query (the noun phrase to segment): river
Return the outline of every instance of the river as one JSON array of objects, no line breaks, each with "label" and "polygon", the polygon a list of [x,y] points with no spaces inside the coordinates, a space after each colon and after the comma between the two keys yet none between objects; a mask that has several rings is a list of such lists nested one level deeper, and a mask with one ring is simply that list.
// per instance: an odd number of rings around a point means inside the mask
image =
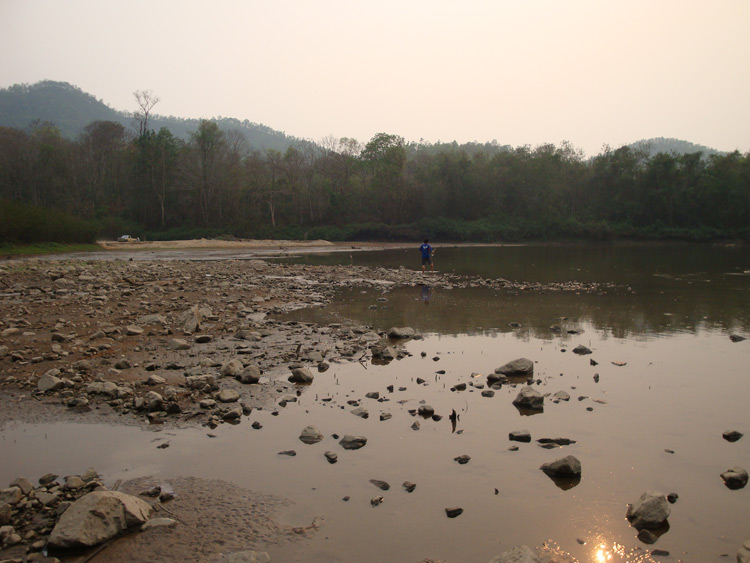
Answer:
[{"label": "river", "polygon": [[[305,527],[317,517],[326,523],[309,541],[267,549],[272,561],[404,561],[483,562],[516,545],[543,546],[581,562],[626,561],[726,562],[749,536],[750,490],[729,490],[718,475],[734,465],[750,470],[750,435],[732,444],[721,437],[724,430],[750,431],[747,402],[750,391],[750,340],[734,342],[729,335],[750,336],[750,252],[747,247],[719,245],[611,245],[454,247],[438,245],[434,264],[439,271],[517,281],[614,283],[614,287],[594,293],[436,289],[425,273],[423,286],[382,290],[345,290],[327,307],[290,312],[285,319],[326,324],[352,320],[384,331],[392,326],[411,326],[423,336],[406,344],[409,356],[386,365],[352,362],[336,364],[275,416],[268,410],[253,414],[264,427],[261,433],[246,425],[217,427],[214,439],[206,440],[205,429],[169,430],[170,448],[155,453],[153,433],[133,428],[86,428],[76,424],[18,425],[2,430],[3,476],[47,471],[53,459],[59,471],[81,472],[76,446],[82,434],[98,448],[86,460],[111,480],[146,475],[189,475],[221,479],[295,501],[279,518],[286,524]],[[534,388],[547,395],[543,411],[531,414],[511,404],[523,384],[505,385],[491,397],[482,396],[487,373],[518,357],[534,361]],[[625,517],[628,503],[650,490],[679,495],[655,545],[643,544]],[[418,269],[420,253],[415,249],[305,255],[291,259],[310,264],[338,263]],[[582,464],[582,478],[574,487],[561,487],[539,470],[540,464],[573,454]],[[332,433],[367,436],[367,446],[354,452],[338,449]],[[296,437],[308,423],[317,426],[327,438],[318,445],[303,445]],[[423,402],[432,406],[443,420],[423,419],[409,413]],[[576,441],[571,445],[545,450],[535,440],[562,437]],[[367,420],[354,416],[347,401],[357,401],[370,412]],[[509,442],[510,431],[529,430],[531,443]],[[323,456],[325,450],[337,450],[339,462],[330,465]],[[378,490],[369,479],[387,480],[391,490]],[[463,508],[458,518],[446,518],[445,508]],[[587,356],[572,353],[579,344],[592,350]],[[460,416],[454,430],[447,416],[454,410]],[[296,457],[278,456],[277,452],[295,447]],[[570,400],[552,401],[558,391],[568,392]],[[417,484],[410,494],[401,487],[406,480]],[[464,453],[472,458],[464,465],[453,460]],[[649,555],[654,548],[670,552],[670,556]],[[372,507],[371,498],[383,496],[383,503]],[[117,435],[117,453],[107,446]],[[380,399],[364,398],[375,391]]]}]

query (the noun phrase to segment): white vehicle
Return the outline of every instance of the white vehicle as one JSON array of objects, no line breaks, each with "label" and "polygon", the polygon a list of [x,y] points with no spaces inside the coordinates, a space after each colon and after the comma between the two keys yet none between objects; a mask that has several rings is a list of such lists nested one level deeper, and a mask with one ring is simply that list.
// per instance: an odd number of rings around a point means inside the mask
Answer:
[{"label": "white vehicle", "polygon": [[123,235],[119,237],[118,237],[117,241],[120,242],[136,242],[141,241],[139,240],[141,239],[132,237],[129,235]]}]

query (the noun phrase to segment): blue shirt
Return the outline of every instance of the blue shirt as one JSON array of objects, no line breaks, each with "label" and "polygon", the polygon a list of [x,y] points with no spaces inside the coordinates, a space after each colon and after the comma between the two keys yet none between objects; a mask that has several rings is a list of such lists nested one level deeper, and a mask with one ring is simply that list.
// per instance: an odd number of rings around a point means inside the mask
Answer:
[{"label": "blue shirt", "polygon": [[420,246],[420,250],[421,252],[422,258],[430,258],[432,253],[432,249],[430,245],[425,243]]}]

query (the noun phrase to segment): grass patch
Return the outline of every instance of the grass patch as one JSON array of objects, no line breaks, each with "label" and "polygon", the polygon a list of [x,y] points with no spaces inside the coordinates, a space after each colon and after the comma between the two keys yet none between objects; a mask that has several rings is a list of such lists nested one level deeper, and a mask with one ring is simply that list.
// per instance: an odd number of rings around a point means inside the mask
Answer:
[{"label": "grass patch", "polygon": [[55,254],[77,252],[88,252],[102,250],[97,244],[87,244],[83,243],[79,244],[49,243],[15,244],[9,243],[0,243],[0,256],[4,257],[13,256]]}]

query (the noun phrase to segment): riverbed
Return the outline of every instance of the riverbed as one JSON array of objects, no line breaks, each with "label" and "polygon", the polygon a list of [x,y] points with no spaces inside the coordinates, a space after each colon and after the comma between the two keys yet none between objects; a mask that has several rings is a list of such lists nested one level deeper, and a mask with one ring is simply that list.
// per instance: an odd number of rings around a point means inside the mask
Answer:
[{"label": "riverbed", "polygon": [[[367,325],[377,332],[396,326],[413,326],[421,337],[401,342],[406,355],[387,363],[356,357],[334,362],[310,384],[252,413],[239,425],[150,428],[116,424],[15,421],[0,428],[0,482],[49,472],[78,473],[93,465],[110,482],[150,476],[158,482],[182,476],[219,480],[291,501],[276,514],[279,522],[290,527],[321,526],[299,541],[258,546],[276,561],[486,561],[516,545],[527,544],[576,561],[727,561],[747,537],[748,491],[727,489],[718,474],[733,466],[750,467],[749,437],[731,443],[721,437],[725,430],[747,431],[749,341],[734,341],[750,332],[750,261],[743,247],[677,245],[673,246],[479,247],[438,247],[434,261],[439,272],[481,278],[460,288],[436,282],[429,274],[400,283],[341,287],[325,306],[268,314],[281,322],[309,323],[313,326]],[[628,504],[649,490],[678,494],[668,524],[655,544],[643,544],[625,517]],[[302,255],[291,260],[302,267],[348,266],[419,269],[417,250],[394,249],[386,251]],[[485,397],[488,373],[518,357],[534,361],[533,387],[546,396],[542,412],[521,411],[511,403],[527,380],[512,381]],[[581,482],[561,487],[539,470],[540,464],[573,454],[582,464]],[[367,436],[367,446],[355,451],[341,449],[334,435]],[[325,438],[309,446],[297,438],[307,425],[315,425]],[[564,290],[554,284],[573,282],[601,284],[590,291]],[[546,450],[536,440],[565,437],[575,443]],[[411,413],[425,404],[433,407],[440,421]],[[528,429],[532,442],[510,442],[508,434]],[[480,282],[501,278],[519,283],[504,288]],[[447,518],[445,508],[464,509],[457,518]],[[358,405],[369,411],[366,419],[351,413]],[[369,480],[387,481],[391,488],[382,491]],[[572,352],[579,344],[591,350],[590,355]],[[336,464],[325,459],[327,451],[338,453]],[[471,457],[464,465],[454,460],[461,454]],[[531,289],[535,282],[551,284],[542,290]],[[568,400],[553,398],[560,390],[570,395]],[[401,485],[406,481],[417,485],[410,493]],[[650,555],[654,549],[670,552],[669,556]]]}]

